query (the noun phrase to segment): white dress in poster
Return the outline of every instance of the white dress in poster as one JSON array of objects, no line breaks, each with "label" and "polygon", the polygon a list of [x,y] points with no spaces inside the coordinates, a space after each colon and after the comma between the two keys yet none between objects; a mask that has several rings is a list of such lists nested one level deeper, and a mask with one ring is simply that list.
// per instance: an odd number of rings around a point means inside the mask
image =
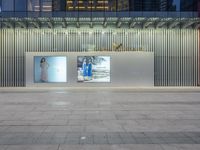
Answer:
[{"label": "white dress in poster", "polygon": [[34,82],[37,83],[44,83],[61,82],[67,82],[67,58],[62,56],[35,56],[34,59]]}]

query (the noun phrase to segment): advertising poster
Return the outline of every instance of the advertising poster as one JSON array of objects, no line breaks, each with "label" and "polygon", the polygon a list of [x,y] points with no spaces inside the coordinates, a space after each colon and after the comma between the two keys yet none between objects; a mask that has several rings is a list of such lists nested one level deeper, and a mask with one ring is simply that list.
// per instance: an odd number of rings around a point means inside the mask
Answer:
[{"label": "advertising poster", "polygon": [[37,83],[44,83],[63,82],[67,82],[67,57],[59,56],[35,56],[34,59],[34,82]]},{"label": "advertising poster", "polygon": [[78,78],[78,82],[110,82],[110,57],[108,56],[78,56],[77,59],[77,64]]}]

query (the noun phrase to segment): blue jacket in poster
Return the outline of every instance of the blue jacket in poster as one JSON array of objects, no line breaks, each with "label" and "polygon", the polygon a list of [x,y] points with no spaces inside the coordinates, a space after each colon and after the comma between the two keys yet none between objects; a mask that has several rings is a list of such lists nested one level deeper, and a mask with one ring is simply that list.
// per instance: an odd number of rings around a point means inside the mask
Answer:
[{"label": "blue jacket in poster", "polygon": [[88,76],[91,77],[92,77],[92,64],[90,62],[88,65]]},{"label": "blue jacket in poster", "polygon": [[84,77],[87,76],[87,64],[85,63],[82,64],[83,75]]}]

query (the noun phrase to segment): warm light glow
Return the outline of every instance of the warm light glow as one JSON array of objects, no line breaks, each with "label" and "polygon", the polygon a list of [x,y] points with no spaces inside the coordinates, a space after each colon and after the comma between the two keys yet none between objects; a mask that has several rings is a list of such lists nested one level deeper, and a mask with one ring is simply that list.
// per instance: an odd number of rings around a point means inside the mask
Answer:
[{"label": "warm light glow", "polygon": [[97,1],[97,3],[108,3],[108,1]]},{"label": "warm light glow", "polygon": [[97,9],[108,9],[110,7],[105,6],[107,7],[99,6],[98,5]]},{"label": "warm light glow", "polygon": [[74,3],[71,1],[67,1],[67,3]]},{"label": "warm light glow", "polygon": [[85,9],[85,7],[81,6],[80,7],[76,6],[76,8],[83,9]]},{"label": "warm light glow", "polygon": [[93,7],[89,6],[88,7],[90,10],[91,8],[94,9],[96,7],[92,6]]},{"label": "warm light glow", "polygon": [[94,10],[94,9],[101,10],[105,10],[105,9],[107,10],[111,7],[107,4],[109,4],[109,1],[107,0],[95,0],[97,1],[91,0],[87,1],[86,5],[83,4],[85,4],[84,2],[86,1],[82,0],[77,0],[76,4],[75,5],[74,7],[72,3],[74,2],[71,0],[69,1],[67,1],[67,9],[70,10],[74,9],[76,10],[80,9],[81,10],[85,10],[87,11],[91,9]]}]

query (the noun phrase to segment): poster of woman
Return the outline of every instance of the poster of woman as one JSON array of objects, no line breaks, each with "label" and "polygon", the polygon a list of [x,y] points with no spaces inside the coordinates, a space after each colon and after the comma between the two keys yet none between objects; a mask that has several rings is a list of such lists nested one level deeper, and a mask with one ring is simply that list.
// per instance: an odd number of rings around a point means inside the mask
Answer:
[{"label": "poster of woman", "polygon": [[67,57],[61,56],[35,56],[34,59],[34,82],[37,83],[45,83],[62,82],[67,82]]},{"label": "poster of woman", "polygon": [[41,72],[40,75],[40,81],[43,82],[48,82],[48,70],[49,66],[48,62],[47,62],[45,57],[42,57],[40,63]]}]

